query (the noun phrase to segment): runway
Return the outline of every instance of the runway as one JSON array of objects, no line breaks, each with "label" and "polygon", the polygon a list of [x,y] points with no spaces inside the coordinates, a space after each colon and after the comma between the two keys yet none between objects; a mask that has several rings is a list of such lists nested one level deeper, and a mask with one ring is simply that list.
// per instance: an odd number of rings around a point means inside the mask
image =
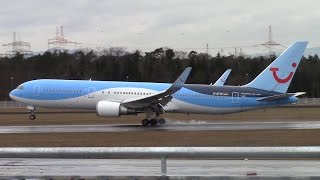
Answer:
[{"label": "runway", "polygon": [[288,129],[320,129],[320,121],[312,121],[278,122],[245,122],[207,123],[203,121],[195,121],[188,123],[176,123],[170,122],[166,125],[162,125],[151,127],[144,127],[141,125],[135,124],[119,125],[121,124],[109,125],[59,125],[25,126],[0,126],[0,134],[19,133],[65,133],[88,132],[123,132],[146,131],[210,131],[233,130],[265,130]]},{"label": "runway", "polygon": [[[73,175],[82,176],[161,176],[160,159],[0,159],[0,176],[17,176],[21,175],[26,176],[69,176]],[[258,176],[299,176],[320,176],[320,161],[312,160],[227,160],[185,160],[167,159],[167,175],[170,176],[245,176],[249,173],[257,173]]]}]

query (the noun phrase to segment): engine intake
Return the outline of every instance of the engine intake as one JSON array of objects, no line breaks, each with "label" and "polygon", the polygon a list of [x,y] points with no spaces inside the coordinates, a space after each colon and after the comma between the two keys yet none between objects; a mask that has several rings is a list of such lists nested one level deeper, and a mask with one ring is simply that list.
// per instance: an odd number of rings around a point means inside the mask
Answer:
[{"label": "engine intake", "polygon": [[133,109],[122,106],[121,104],[117,102],[105,101],[99,101],[96,106],[96,112],[98,116],[109,117],[117,117],[121,115],[134,114],[136,114],[136,111]]}]

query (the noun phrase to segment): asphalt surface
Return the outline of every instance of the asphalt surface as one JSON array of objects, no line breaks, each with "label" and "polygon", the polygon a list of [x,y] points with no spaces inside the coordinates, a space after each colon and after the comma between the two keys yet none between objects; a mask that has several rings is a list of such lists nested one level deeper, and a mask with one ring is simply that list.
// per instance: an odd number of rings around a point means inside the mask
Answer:
[{"label": "asphalt surface", "polygon": [[144,127],[141,125],[135,124],[119,125],[121,124],[107,125],[59,125],[25,126],[0,126],[0,134],[19,133],[61,133],[92,132],[123,132],[146,131],[208,131],[212,130],[216,131],[223,130],[265,130],[288,129],[320,129],[320,121],[312,121],[278,122],[245,122],[207,123],[204,121],[199,120],[195,120],[187,123],[183,122],[175,121],[170,121],[165,125],[152,126]]},{"label": "asphalt surface", "polygon": [[[160,176],[161,172],[160,159],[144,159],[140,160],[134,159],[0,159],[0,176],[17,176],[21,175],[28,176],[68,176],[72,175],[85,176]],[[172,176],[246,176],[249,174],[255,173],[259,176],[320,176],[320,161],[312,160],[228,160],[179,160],[167,159],[167,175]]]}]

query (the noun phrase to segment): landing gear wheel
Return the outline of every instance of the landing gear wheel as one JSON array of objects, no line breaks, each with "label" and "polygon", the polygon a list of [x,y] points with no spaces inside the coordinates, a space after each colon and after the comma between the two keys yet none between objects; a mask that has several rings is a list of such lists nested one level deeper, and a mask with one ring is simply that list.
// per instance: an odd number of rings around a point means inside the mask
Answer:
[{"label": "landing gear wheel", "polygon": [[151,119],[150,121],[150,125],[154,126],[157,125],[157,120],[155,119]]},{"label": "landing gear wheel", "polygon": [[143,127],[144,126],[148,126],[149,122],[148,119],[143,119],[142,122]]},{"label": "landing gear wheel", "polygon": [[162,125],[166,123],[165,119],[161,118],[162,119],[158,119],[158,123]]},{"label": "landing gear wheel", "polygon": [[30,114],[29,119],[32,120],[36,119],[36,116],[35,115],[31,115]]}]

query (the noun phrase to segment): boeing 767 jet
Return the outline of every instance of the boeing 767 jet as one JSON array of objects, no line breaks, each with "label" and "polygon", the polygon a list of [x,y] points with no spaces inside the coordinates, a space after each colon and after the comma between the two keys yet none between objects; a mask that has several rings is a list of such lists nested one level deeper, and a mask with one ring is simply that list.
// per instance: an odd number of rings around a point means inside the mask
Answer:
[{"label": "boeing 767 jet", "polygon": [[224,114],[233,113],[268,107],[273,107],[298,102],[298,96],[304,93],[287,93],[287,90],[297,69],[302,56],[307,45],[307,42],[295,42],[278,57],[252,81],[245,85],[241,86],[222,86],[191,84],[185,84],[192,67],[187,67],[174,83],[131,82],[113,81],[95,81],[73,80],[44,79],[28,81],[20,85],[10,93],[10,97],[14,100],[27,104],[28,108],[31,112],[30,119],[32,120],[36,118],[34,113],[35,107],[52,108],[59,108],[82,109],[95,110],[98,116],[110,117],[141,113],[146,113],[146,118],[142,120],[142,125],[146,126],[166,123],[164,119],[158,116],[166,112],[179,113],[220,114]]}]

